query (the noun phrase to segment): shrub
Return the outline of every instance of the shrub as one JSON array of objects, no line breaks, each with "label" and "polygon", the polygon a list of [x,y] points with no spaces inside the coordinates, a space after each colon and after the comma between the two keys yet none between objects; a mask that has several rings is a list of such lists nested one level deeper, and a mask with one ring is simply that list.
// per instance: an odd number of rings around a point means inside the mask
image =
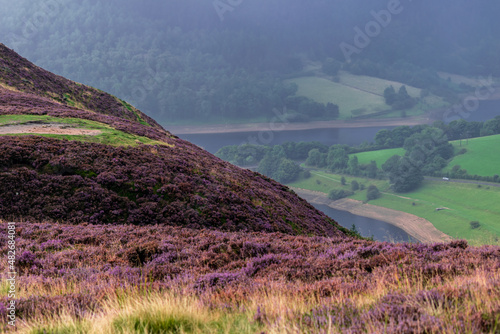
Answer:
[{"label": "shrub", "polygon": [[476,221],[471,221],[470,224],[471,229],[478,229],[480,226],[480,222]]},{"label": "shrub", "polygon": [[358,182],[355,180],[354,179],[351,183],[351,189],[352,191],[356,191],[359,190],[360,187]]},{"label": "shrub", "polygon": [[367,190],[367,199],[368,201],[376,199],[380,197],[381,195],[380,191],[378,189],[375,185],[370,185]]},{"label": "shrub", "polygon": [[332,200],[336,200],[344,198],[350,196],[354,194],[352,191],[343,190],[343,189],[338,190],[334,189],[329,192],[328,198]]}]

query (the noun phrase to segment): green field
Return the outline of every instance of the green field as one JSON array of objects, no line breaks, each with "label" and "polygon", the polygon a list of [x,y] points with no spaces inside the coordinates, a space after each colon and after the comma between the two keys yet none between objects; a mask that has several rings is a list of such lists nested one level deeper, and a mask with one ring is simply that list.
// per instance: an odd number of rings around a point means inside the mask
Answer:
[{"label": "green field", "polygon": [[[326,78],[314,76],[308,76],[285,80],[286,83],[295,83],[298,87],[297,95],[308,97],[320,103],[326,103],[330,102],[339,105],[341,119],[348,119],[352,116],[356,116],[369,114],[390,109],[385,103],[383,93],[386,88],[392,85],[397,91],[403,84],[396,82],[373,77],[352,75],[346,72],[340,72],[337,83]],[[422,100],[413,108],[406,112],[407,116],[414,116],[419,115],[428,110],[444,106],[445,104],[442,99],[431,95]],[[407,90],[410,95],[414,97],[419,97],[421,90],[407,85]],[[383,117],[400,117],[401,111],[395,111]]]},{"label": "green field", "polygon": [[402,148],[395,148],[391,149],[382,150],[352,154],[349,156],[357,156],[359,164],[369,164],[372,160],[376,161],[378,169],[391,157],[396,154],[401,156],[405,156],[405,150]]},{"label": "green field", "polygon": [[327,79],[316,77],[303,77],[294,79],[287,80],[288,83],[294,83],[298,85],[298,90],[297,95],[308,97],[320,103],[326,103],[330,102],[338,105],[340,109],[340,119],[346,119],[351,117],[351,111],[360,110],[364,109],[370,113],[390,109],[385,103],[383,96],[370,93],[340,84]]},{"label": "green field", "polygon": [[[392,85],[397,91],[403,84],[398,82],[372,77],[361,75],[356,75],[346,72],[339,72],[339,84],[347,85],[373,94],[379,95],[383,95],[384,90],[388,87]],[[419,97],[421,93],[421,89],[409,86],[406,85],[408,93],[413,97]]]},{"label": "green field", "polygon": [[492,136],[482,137],[462,141],[460,147],[460,141],[454,141],[452,143],[457,151],[464,148],[468,151],[465,154],[456,156],[444,170],[447,171],[451,170],[455,165],[459,165],[463,169],[467,170],[468,174],[472,175],[489,176],[500,175],[500,135],[496,135]]},{"label": "green field", "polygon": [[[350,190],[350,181],[355,180],[367,187],[372,184],[376,185],[383,194],[381,198],[370,202],[370,204],[410,213],[428,220],[438,229],[454,238],[465,239],[474,245],[489,244],[499,244],[500,232],[500,187],[482,185],[480,189],[476,184],[467,184],[426,180],[420,188],[414,192],[402,194],[396,194],[391,191],[387,180],[372,180],[345,176],[347,183],[345,187],[340,184],[341,175],[331,174],[324,172],[313,171],[311,178],[288,184],[289,186],[322,192],[326,194],[332,189],[343,189]],[[362,201],[366,201],[366,190],[356,192],[351,198]],[[477,229],[471,229],[470,221],[479,221],[481,226]],[[446,210],[436,211],[437,208],[447,208]]]},{"label": "green field", "polygon": [[[140,136],[127,133],[115,129],[108,125],[98,122],[75,118],[61,118],[48,116],[28,115],[2,115],[0,118],[0,126],[19,124],[24,124],[29,122],[38,121],[46,123],[64,123],[78,128],[94,130],[100,130],[101,134],[95,136],[85,135],[68,135],[46,134],[38,134],[36,135],[59,139],[75,140],[85,142],[92,142],[116,146],[136,146],[140,144],[159,145],[167,145],[166,143],[150,139],[150,138]],[[30,135],[32,134],[9,134],[9,136],[21,136]]]}]

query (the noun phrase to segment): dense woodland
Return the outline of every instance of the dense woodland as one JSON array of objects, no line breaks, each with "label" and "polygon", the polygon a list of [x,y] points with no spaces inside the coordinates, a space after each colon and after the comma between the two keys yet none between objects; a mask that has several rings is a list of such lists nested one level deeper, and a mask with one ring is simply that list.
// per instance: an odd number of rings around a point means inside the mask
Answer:
[{"label": "dense woodland", "polygon": [[[484,1],[474,2],[459,0],[401,2],[398,13],[391,16],[378,35],[371,38],[367,46],[360,49],[355,42],[355,26],[361,29],[389,6],[387,1],[333,1],[265,0],[245,1],[235,6],[222,1],[217,2],[196,0],[148,1],[88,0],[80,2],[64,2],[57,0],[44,0],[35,4],[27,0],[13,1],[1,0],[0,4],[9,16],[1,20],[2,42],[41,66],[63,76],[107,91],[130,102],[162,123],[180,120],[227,122],[239,119],[267,119],[273,116],[272,109],[285,106],[303,116],[290,121],[306,121],[310,119],[333,119],[339,114],[334,105],[329,107],[307,99],[294,97],[297,87],[283,84],[283,79],[297,76],[309,61],[323,62],[323,72],[333,76],[339,68],[358,74],[365,74],[398,81],[427,90],[453,101],[456,91],[436,75],[438,70],[467,75],[500,75],[500,42],[495,37],[500,4]],[[346,62],[345,44],[358,49]]]}]

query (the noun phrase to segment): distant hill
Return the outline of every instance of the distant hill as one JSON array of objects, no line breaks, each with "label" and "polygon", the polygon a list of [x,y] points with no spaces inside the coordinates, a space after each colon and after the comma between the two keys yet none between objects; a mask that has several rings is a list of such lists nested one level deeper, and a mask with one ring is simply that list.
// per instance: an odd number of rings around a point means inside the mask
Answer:
[{"label": "distant hill", "polygon": [[[15,132],[8,135],[0,135],[0,218],[8,219],[17,218],[78,223],[137,224],[163,224],[197,228],[214,228],[231,231],[278,231],[293,234],[310,234],[328,236],[343,236],[338,224],[318,211],[287,188],[259,174],[230,165],[198,147],[168,133],[152,119],[133,107],[111,95],[52,74],[34,65],[0,44],[0,125],[4,132]],[[92,129],[102,134],[92,138],[88,135],[70,135],[66,129]],[[33,133],[17,133],[20,125],[38,124]],[[45,131],[50,126],[53,132]]]}]

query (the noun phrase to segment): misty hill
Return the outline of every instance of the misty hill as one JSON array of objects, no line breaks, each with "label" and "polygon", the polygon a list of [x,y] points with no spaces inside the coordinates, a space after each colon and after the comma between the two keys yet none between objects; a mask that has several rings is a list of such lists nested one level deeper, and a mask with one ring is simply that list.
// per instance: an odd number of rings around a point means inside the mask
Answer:
[{"label": "misty hill", "polygon": [[[297,89],[284,80],[310,75],[310,63],[318,64],[321,74],[334,74],[339,66],[354,75],[364,75],[391,80],[428,91],[452,103],[457,101],[457,94],[466,91],[468,87],[458,87],[437,75],[441,71],[470,76],[500,76],[500,45],[497,39],[499,4],[485,1],[446,0],[400,1],[387,18],[389,1],[339,1],[259,0],[230,5],[223,1],[181,0],[160,2],[150,1],[144,2],[111,0],[37,4],[24,0],[14,2],[2,0],[2,6],[8,18],[0,21],[0,29],[5,33],[3,42],[39,65],[61,75],[105,90],[134,104],[161,122],[209,120],[222,123],[239,119],[262,120],[273,116],[272,110],[283,106],[313,118],[331,119],[333,115],[316,111],[319,107],[306,100],[297,102]],[[367,33],[366,26],[374,30]]]},{"label": "misty hill", "polygon": [[[12,134],[0,136],[0,217],[7,219],[33,219],[41,221],[61,221],[75,223],[102,223],[165,224],[196,228],[215,228],[232,231],[279,231],[292,234],[343,235],[336,223],[315,209],[287,188],[259,174],[230,165],[196,146],[173,136],[139,111],[110,95],[51,74],[26,61],[4,46],[0,46],[0,59],[2,68],[0,79],[0,124],[3,130],[11,130]],[[17,130],[23,124],[39,124],[42,128],[29,135]],[[97,131],[95,136],[68,134],[67,129]],[[52,125],[58,130],[53,133],[42,132]]]}]

